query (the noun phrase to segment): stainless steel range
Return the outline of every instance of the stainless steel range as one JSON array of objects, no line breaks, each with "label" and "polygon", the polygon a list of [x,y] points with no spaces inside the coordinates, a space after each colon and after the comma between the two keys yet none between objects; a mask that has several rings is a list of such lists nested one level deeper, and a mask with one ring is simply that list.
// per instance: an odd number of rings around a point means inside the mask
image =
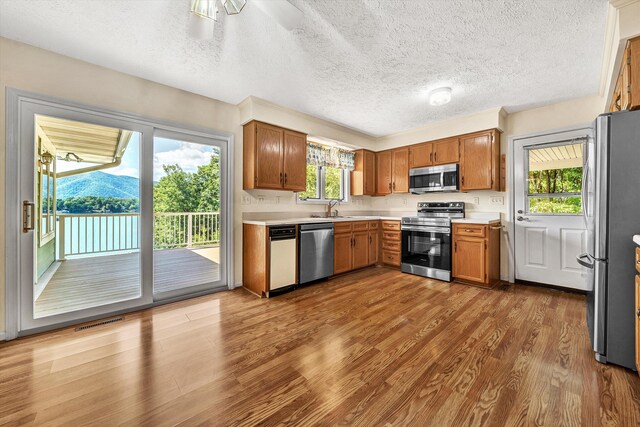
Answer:
[{"label": "stainless steel range", "polygon": [[465,218],[465,202],[419,202],[417,217],[402,217],[402,227],[401,270],[404,272],[451,282],[452,251],[451,234],[451,219],[456,218]]}]

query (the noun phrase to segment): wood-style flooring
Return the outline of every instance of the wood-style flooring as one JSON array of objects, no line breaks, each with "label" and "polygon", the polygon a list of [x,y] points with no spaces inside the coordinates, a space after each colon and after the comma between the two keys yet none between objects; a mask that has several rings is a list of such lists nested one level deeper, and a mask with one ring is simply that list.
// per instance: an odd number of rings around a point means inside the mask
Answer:
[{"label": "wood-style flooring", "polygon": [[[64,260],[34,304],[35,317],[39,318],[127,300],[139,297],[141,292],[140,271],[140,254],[136,252],[124,254],[77,258]],[[219,280],[219,247],[193,249],[170,249],[154,251],[154,292],[164,292],[191,287]]]},{"label": "wood-style flooring", "polygon": [[126,316],[125,321],[76,332],[70,328],[0,344],[0,424],[92,425],[250,425],[465,426],[542,425],[555,426],[640,425],[640,380],[634,372],[594,361],[585,324],[585,298],[580,295],[517,285],[494,290],[434,281],[384,268],[373,268],[341,276],[267,300],[239,289],[154,308]]}]

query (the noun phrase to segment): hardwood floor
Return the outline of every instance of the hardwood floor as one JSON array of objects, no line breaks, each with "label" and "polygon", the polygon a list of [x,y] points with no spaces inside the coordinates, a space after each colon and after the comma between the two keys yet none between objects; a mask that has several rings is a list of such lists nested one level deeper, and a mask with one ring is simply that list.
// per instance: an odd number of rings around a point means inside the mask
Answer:
[{"label": "hardwood floor", "polygon": [[337,425],[495,426],[544,425],[582,426],[603,425],[635,426],[640,424],[640,380],[634,372],[594,361],[585,324],[584,296],[519,285],[493,290],[434,281],[382,268],[372,268],[343,276],[267,300],[260,299],[240,289],[167,305],[130,315],[122,322],[77,332],[69,329],[29,337],[0,345],[0,424],[115,425]]},{"label": "hardwood floor", "polygon": [[[34,305],[35,313],[37,318],[123,301],[138,297],[141,291],[140,278],[140,257],[138,252],[124,254],[77,258],[63,261]],[[154,292],[163,292],[180,289],[219,280],[219,246],[194,249],[167,249],[154,251]]]}]

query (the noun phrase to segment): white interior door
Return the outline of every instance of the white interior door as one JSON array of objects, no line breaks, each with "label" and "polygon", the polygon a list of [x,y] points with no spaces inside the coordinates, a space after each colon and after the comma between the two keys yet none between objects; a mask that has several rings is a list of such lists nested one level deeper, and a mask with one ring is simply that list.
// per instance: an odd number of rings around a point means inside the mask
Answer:
[{"label": "white interior door", "polygon": [[577,263],[576,256],[585,251],[586,243],[586,229],[583,218],[583,205],[581,195],[585,146],[586,136],[592,134],[589,128],[578,130],[514,140],[515,276],[516,280],[522,280],[563,287],[586,290],[583,268]]}]

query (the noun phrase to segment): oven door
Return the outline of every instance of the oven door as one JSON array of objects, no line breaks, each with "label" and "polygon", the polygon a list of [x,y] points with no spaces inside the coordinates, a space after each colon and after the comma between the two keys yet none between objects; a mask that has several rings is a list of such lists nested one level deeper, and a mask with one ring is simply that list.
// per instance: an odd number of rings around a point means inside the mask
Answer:
[{"label": "oven door", "polygon": [[452,264],[451,241],[451,229],[447,227],[403,226],[402,231],[401,270],[404,272],[451,282],[451,268]]}]

